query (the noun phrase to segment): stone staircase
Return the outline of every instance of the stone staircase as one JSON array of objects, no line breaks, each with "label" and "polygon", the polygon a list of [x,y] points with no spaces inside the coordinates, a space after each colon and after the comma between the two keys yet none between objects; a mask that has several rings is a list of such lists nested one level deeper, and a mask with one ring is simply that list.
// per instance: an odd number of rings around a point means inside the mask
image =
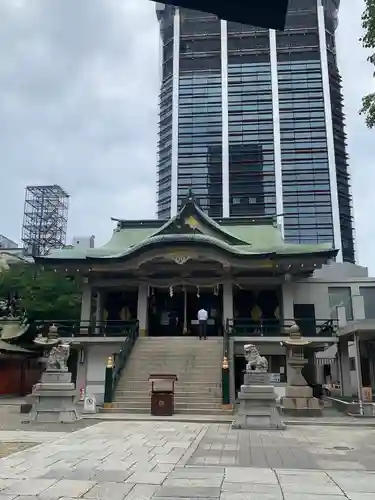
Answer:
[{"label": "stone staircase", "polygon": [[178,380],[175,385],[175,413],[198,414],[216,414],[224,412],[221,402],[221,369],[223,349],[222,338],[210,338],[203,340],[191,337],[140,337],[137,341],[116,388],[115,398],[111,409],[106,411],[117,413],[121,412],[134,413],[150,413],[150,384],[148,380],[150,374],[177,374]]}]

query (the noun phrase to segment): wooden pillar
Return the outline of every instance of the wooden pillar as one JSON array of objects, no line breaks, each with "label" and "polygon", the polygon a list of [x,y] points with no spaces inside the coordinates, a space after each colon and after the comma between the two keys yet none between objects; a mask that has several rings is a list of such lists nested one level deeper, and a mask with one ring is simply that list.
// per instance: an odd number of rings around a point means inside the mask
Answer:
[{"label": "wooden pillar", "polygon": [[294,319],[294,282],[285,282],[282,287],[282,314],[280,310],[280,319],[284,322],[287,320],[289,327]]},{"label": "wooden pillar", "polygon": [[147,336],[147,330],[148,308],[148,286],[144,284],[139,284],[138,289],[138,295],[137,314],[137,318],[139,322],[139,336]]},{"label": "wooden pillar", "polygon": [[96,333],[99,334],[104,331],[103,324],[103,299],[104,293],[103,291],[98,289],[96,293],[96,312],[95,317],[96,329]]},{"label": "wooden pillar", "polygon": [[91,317],[91,310],[92,292],[90,284],[87,281],[83,283],[82,295],[81,308],[81,334],[89,334],[89,329]]},{"label": "wooden pillar", "polygon": [[228,319],[233,319],[234,316],[233,311],[233,285],[231,280],[228,280],[223,283],[223,324],[224,328],[226,327],[226,323]]}]

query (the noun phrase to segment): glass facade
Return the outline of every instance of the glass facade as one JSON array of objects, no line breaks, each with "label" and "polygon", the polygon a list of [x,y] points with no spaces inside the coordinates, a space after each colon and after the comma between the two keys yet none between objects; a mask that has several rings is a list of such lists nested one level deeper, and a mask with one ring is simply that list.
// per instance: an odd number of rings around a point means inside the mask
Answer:
[{"label": "glass facade", "polygon": [[346,135],[344,129],[344,122],[345,118],[343,110],[343,103],[341,79],[337,65],[335,39],[334,34],[338,24],[338,12],[340,0],[323,0],[325,17],[324,18],[326,33],[326,45],[329,83],[331,106],[335,163],[336,168],[338,199],[343,260],[354,261],[355,254],[354,239],[354,232],[352,212],[352,202],[350,180],[348,172],[348,158],[346,150]]},{"label": "glass facade", "polygon": [[212,217],[222,217],[222,106],[220,21],[214,16],[194,11],[180,10],[180,50],[179,73],[178,126],[178,208],[186,197],[188,191],[191,187],[201,207]]},{"label": "glass facade", "polygon": [[[159,173],[159,218],[168,218],[179,207],[190,187],[203,208],[211,217],[276,215],[282,209],[285,240],[297,243],[333,243],[341,249],[344,260],[355,262],[351,200],[341,86],[335,55],[335,33],[339,0],[289,0],[286,31],[273,33],[263,29],[230,22],[221,22],[213,15],[166,7],[160,15],[163,49],[163,75],[160,116]],[[322,44],[322,32],[326,38]]]},{"label": "glass facade", "polygon": [[172,179],[172,116],[173,94],[173,52],[174,30],[174,10],[170,7],[166,7],[159,19],[160,23],[161,42],[162,48],[162,77],[160,97],[159,126],[158,159],[158,189],[157,193],[158,203],[158,217],[164,219],[170,218],[171,185]]},{"label": "glass facade", "polygon": [[330,177],[321,63],[319,37],[317,4],[316,0],[290,0],[285,33],[276,33],[278,86],[279,92],[280,127],[282,182],[284,217],[284,234],[287,241],[298,243],[322,243],[334,241]]},{"label": "glass facade", "polygon": [[229,216],[260,216],[276,213],[276,200],[274,150],[272,89],[269,32],[255,27],[227,22],[228,95],[228,132],[229,154]]}]

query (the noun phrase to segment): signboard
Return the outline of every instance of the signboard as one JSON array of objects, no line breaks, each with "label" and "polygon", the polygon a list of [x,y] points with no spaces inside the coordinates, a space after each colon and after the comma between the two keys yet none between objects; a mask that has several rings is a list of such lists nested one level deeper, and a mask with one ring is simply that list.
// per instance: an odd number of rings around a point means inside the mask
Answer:
[{"label": "signboard", "polygon": [[270,376],[270,382],[273,383],[280,383],[281,377],[280,378],[280,373],[271,373]]},{"label": "signboard", "polygon": [[84,400],[84,413],[96,413],[96,400],[95,396],[86,396]]}]

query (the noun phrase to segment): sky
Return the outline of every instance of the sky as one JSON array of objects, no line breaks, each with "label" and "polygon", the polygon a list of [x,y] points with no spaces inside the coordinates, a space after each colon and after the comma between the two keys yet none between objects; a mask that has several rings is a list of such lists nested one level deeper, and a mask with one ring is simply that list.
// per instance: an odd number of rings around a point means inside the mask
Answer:
[{"label": "sky", "polygon": [[[159,32],[153,2],[145,0],[0,0],[0,233],[16,241],[20,240],[26,185],[60,184],[70,195],[69,220],[67,244],[73,236],[96,235],[96,245],[104,244],[110,237],[113,229],[112,217],[131,219],[154,218],[156,213],[156,165],[159,77]],[[367,54],[359,42],[361,34],[361,15],[365,0],[342,0],[337,35],[338,62],[343,79],[345,111],[347,118],[348,149],[352,180],[358,261],[375,275],[375,263],[372,258],[375,241],[375,227],[372,216],[375,212],[373,161],[375,154],[375,131],[366,129],[363,117],[358,114],[362,95],[373,91],[372,67],[366,60]]]}]

